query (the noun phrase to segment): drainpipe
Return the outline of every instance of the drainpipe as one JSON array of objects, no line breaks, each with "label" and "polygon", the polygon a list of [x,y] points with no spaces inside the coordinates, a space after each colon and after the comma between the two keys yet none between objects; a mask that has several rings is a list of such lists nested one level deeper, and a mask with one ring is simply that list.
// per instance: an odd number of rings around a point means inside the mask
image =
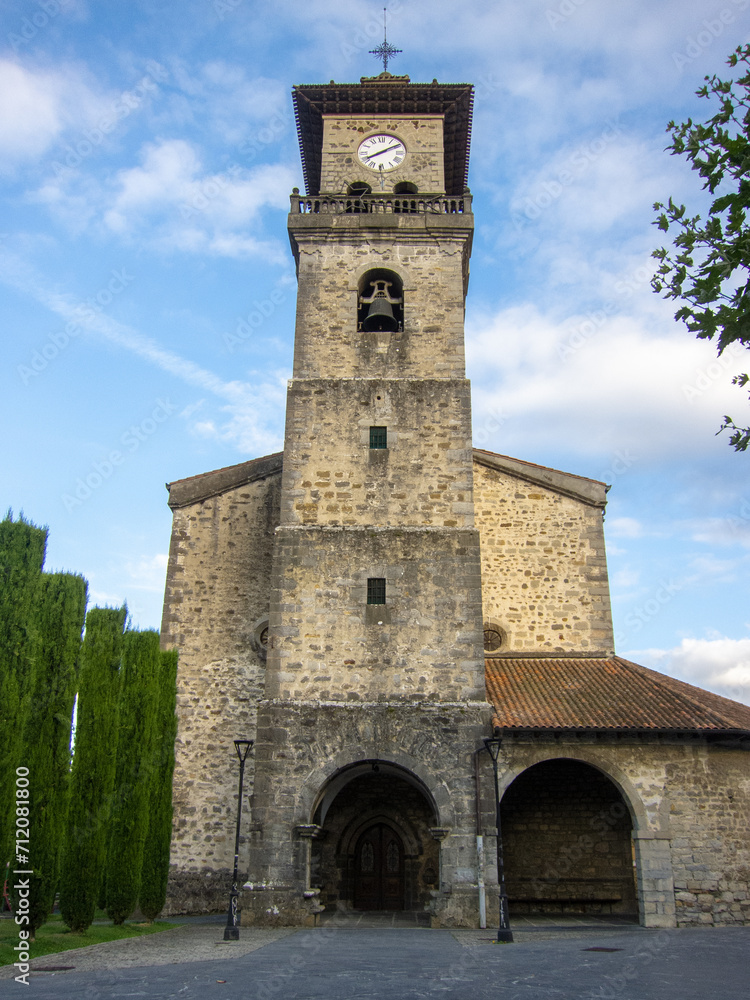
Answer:
[{"label": "drainpipe", "polygon": [[484,843],[481,831],[480,788],[479,755],[480,750],[474,752],[475,774],[476,833],[477,853],[477,877],[479,912],[479,925],[481,929],[486,929],[486,893],[484,875]]}]

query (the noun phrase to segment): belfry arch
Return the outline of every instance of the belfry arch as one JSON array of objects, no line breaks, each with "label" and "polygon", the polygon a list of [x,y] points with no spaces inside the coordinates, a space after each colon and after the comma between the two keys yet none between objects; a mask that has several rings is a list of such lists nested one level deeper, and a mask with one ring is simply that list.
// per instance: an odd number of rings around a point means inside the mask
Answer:
[{"label": "belfry arch", "polygon": [[527,914],[589,914],[610,915],[638,920],[638,894],[635,862],[633,814],[630,805],[615,782],[599,768],[581,760],[564,757],[552,757],[531,765],[515,777],[506,788],[501,800],[501,817],[506,879],[511,917]]},{"label": "belfry arch", "polygon": [[312,840],[310,858],[310,887],[320,891],[319,903],[328,910],[425,910],[439,884],[440,850],[437,807],[429,791],[417,776],[405,768],[387,761],[375,759],[359,761],[332,776],[318,795],[312,817],[312,827],[317,831]]}]

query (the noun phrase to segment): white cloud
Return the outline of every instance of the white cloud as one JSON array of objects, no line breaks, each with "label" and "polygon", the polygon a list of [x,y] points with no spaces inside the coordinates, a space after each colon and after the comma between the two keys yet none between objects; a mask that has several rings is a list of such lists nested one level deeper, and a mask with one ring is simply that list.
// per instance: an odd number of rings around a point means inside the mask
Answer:
[{"label": "white cloud", "polygon": [[47,204],[64,223],[77,233],[87,228],[99,227],[99,234],[114,235],[127,242],[135,239],[157,250],[242,258],[256,256],[280,263],[287,262],[288,254],[280,240],[263,240],[257,236],[259,216],[266,208],[285,209],[297,176],[291,168],[278,165],[262,165],[249,170],[235,164],[222,171],[207,170],[196,147],[184,139],[170,139],[147,144],[140,150],[141,165],[120,170],[108,185],[82,172],[70,170],[48,178],[32,198]]},{"label": "white cloud", "polygon": [[0,104],[0,149],[3,159],[17,161],[33,158],[44,152],[57,139],[63,127],[59,78],[56,74],[32,74],[19,64],[3,59],[0,63],[0,91],[3,95],[3,100]]},{"label": "white cloud", "polygon": [[189,114],[191,119],[204,118],[206,129],[216,133],[229,145],[237,145],[251,138],[255,132],[266,128],[271,130],[271,135],[262,137],[267,141],[270,137],[274,141],[284,134],[293,132],[294,120],[289,101],[288,86],[280,79],[248,76],[245,68],[216,58],[196,68],[175,60],[173,67],[175,80],[182,94],[189,97]]},{"label": "white cloud", "polygon": [[265,165],[249,170],[235,166],[224,172],[209,172],[204,169],[196,149],[184,140],[167,140],[145,147],[142,153],[142,165],[121,171],[115,179],[116,192],[111,207],[104,214],[104,225],[118,234],[127,235],[144,227],[154,227],[150,239],[159,248],[237,257],[260,255],[281,261],[286,259],[276,241],[263,241],[242,231],[254,223],[265,207],[286,208],[295,174],[287,167]]},{"label": "white cloud", "polygon": [[735,700],[750,704],[750,638],[734,639],[720,637],[705,639],[684,638],[680,645],[667,650],[657,649],[636,650],[621,655],[667,674]]},{"label": "white cloud", "polygon": [[721,517],[711,517],[691,522],[689,528],[693,540],[706,544],[750,548],[750,500],[743,498],[739,502],[726,505],[726,513]]},{"label": "white cloud", "polygon": [[122,585],[127,589],[133,589],[141,591],[163,592],[165,576],[168,562],[168,553],[159,553],[152,556],[142,556],[136,561],[128,560],[124,562],[123,568],[128,582]]},{"label": "white cloud", "polygon": [[[619,599],[623,599],[623,595],[620,592],[637,587],[640,583],[641,579],[641,574],[640,570],[627,566],[611,574],[611,582],[612,590],[618,592]],[[612,554],[612,546],[607,545],[607,550],[608,554]]]},{"label": "white cloud", "polygon": [[116,184],[119,189],[113,207],[104,216],[105,223],[113,230],[121,232],[127,228],[130,221],[167,204],[186,200],[200,166],[197,156],[190,144],[183,140],[170,140],[157,145],[146,146],[143,155],[143,166],[123,170],[117,175]]},{"label": "white cloud", "polygon": [[607,520],[607,535],[611,534],[620,538],[639,538],[643,536],[644,532],[643,525],[636,519],[629,517],[615,517]]},{"label": "white cloud", "polygon": [[65,140],[85,139],[85,130],[94,128],[112,116],[118,96],[103,91],[89,75],[88,71],[77,66],[62,65],[54,69],[38,69],[27,66],[21,61],[0,58],[0,92],[4,96],[0,106],[0,162],[6,170],[35,160],[46,153],[53,153],[63,159],[66,154]]},{"label": "white cloud", "polygon": [[480,428],[494,413],[503,412],[502,449],[489,441],[487,447],[513,454],[539,453],[546,449],[606,457],[604,470],[591,470],[594,477],[609,482],[643,465],[690,455],[695,460],[697,443],[707,451],[718,449],[714,432],[735,398],[729,375],[712,368],[715,358],[712,345],[694,339],[671,321],[656,323],[634,298],[622,314],[600,312],[565,317],[552,307],[546,310],[533,303],[503,309],[491,316],[470,317],[467,332],[467,363],[473,384],[475,422]]}]

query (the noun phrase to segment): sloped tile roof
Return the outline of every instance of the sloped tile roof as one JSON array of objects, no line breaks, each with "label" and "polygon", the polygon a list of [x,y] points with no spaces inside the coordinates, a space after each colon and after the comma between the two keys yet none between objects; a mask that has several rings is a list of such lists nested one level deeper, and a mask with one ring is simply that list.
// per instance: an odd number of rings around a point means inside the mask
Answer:
[{"label": "sloped tile roof", "polygon": [[488,700],[495,706],[496,720],[492,723],[506,729],[538,729],[561,730],[573,729],[719,732],[724,731],[750,731],[750,707],[724,698],[621,658],[504,656],[486,659],[486,681]]}]

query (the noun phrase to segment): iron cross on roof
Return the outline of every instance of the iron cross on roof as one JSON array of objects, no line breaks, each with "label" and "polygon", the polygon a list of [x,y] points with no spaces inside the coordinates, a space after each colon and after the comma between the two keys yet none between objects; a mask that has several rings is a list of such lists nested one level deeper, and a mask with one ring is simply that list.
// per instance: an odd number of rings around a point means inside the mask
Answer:
[{"label": "iron cross on roof", "polygon": [[369,52],[374,55],[383,60],[384,72],[387,72],[388,62],[394,55],[402,52],[402,50],[397,49],[389,45],[387,41],[386,16],[387,9],[384,7],[384,39],[383,43]]}]

